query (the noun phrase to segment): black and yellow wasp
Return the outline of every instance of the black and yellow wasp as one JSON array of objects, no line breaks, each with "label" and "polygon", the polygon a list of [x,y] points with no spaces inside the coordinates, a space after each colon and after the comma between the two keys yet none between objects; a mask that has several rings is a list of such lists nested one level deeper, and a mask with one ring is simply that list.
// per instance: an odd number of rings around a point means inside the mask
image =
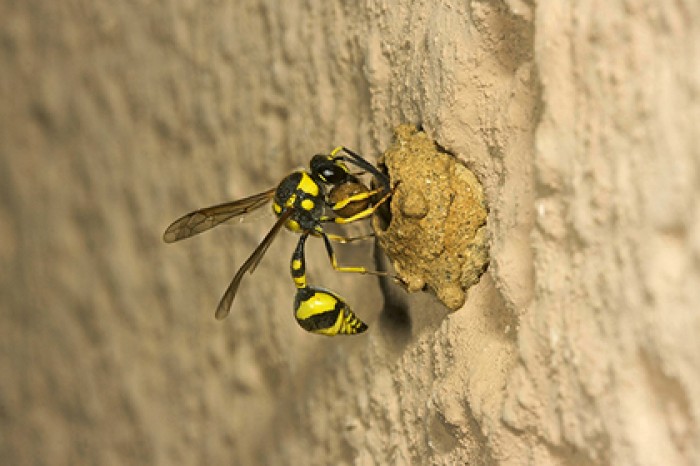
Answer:
[{"label": "black and yellow wasp", "polygon": [[[294,302],[295,317],[300,326],[310,332],[329,335],[362,333],[368,326],[358,318],[340,296],[329,290],[307,284],[304,251],[306,240],[310,235],[322,238],[332,266],[337,271],[384,275],[383,272],[370,271],[363,267],[338,266],[331,241],[346,242],[367,237],[349,238],[328,233],[323,228],[326,223],[344,224],[370,217],[391,195],[388,177],[359,155],[340,145],[328,155],[318,154],[311,159],[309,170],[297,170],[285,177],[277,187],[246,198],[197,210],[178,219],[167,228],[163,236],[165,242],[170,243],[194,236],[231,219],[259,208],[272,200],[272,208],[278,219],[266,236],[236,273],[220,301],[216,310],[215,317],[220,320],[228,315],[237,290],[245,273],[254,271],[282,226],[301,235],[291,258],[290,271],[297,290]],[[368,189],[348,168],[346,163],[351,164],[372,175],[378,182],[378,188]]]}]

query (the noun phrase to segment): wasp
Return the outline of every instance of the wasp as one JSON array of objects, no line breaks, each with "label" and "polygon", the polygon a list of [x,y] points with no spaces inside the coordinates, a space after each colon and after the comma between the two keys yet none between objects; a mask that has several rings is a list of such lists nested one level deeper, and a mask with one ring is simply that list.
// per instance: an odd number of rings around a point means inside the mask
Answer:
[{"label": "wasp", "polygon": [[[324,224],[346,224],[370,217],[392,194],[387,176],[359,155],[340,145],[328,154],[317,154],[312,157],[308,170],[302,169],[290,173],[276,187],[245,198],[200,209],[189,213],[176,220],[164,231],[163,240],[169,243],[192,237],[234,218],[260,208],[271,201],[277,220],[264,238],[235,274],[218,305],[215,314],[216,319],[221,320],[228,316],[239,286],[246,272],[252,274],[282,227],[301,235],[290,260],[290,273],[297,290],[294,302],[294,314],[299,325],[309,332],[327,335],[363,333],[368,326],[358,318],[343,299],[336,293],[327,289],[307,284],[305,260],[305,245],[309,235],[322,238],[332,267],[337,271],[381,275],[386,272],[372,271],[360,266],[342,266],[338,264],[331,240],[343,243],[372,236],[368,235],[352,238],[326,233]],[[376,178],[378,187],[368,188],[349,169],[347,163]]]}]

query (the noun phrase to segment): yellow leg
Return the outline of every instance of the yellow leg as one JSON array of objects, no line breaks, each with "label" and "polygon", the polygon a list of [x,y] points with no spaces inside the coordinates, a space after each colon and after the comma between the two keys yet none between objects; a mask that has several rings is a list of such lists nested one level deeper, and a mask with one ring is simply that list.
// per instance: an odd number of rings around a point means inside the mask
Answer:
[{"label": "yellow leg", "polygon": [[329,239],[336,242],[343,244],[349,243],[351,242],[369,239],[376,237],[374,233],[370,233],[364,235],[353,237],[346,237],[338,235],[332,234],[326,234]]},{"label": "yellow leg", "polygon": [[336,217],[332,219],[333,222],[339,224],[344,224],[353,222],[362,219],[366,218],[372,215],[383,203],[387,201],[394,191],[393,189],[380,199],[377,203],[370,207],[350,217]]},{"label": "yellow leg", "polygon": [[367,199],[376,194],[383,192],[385,190],[382,188],[377,188],[379,189],[370,190],[351,195],[346,198],[331,205],[331,208],[335,211],[342,209],[350,203]]},{"label": "yellow leg", "polygon": [[387,272],[379,271],[375,271],[369,270],[362,266],[342,266],[338,265],[335,253],[330,242],[328,235],[324,233],[321,233],[322,238],[323,238],[327,253],[332,266],[336,271],[341,272],[357,273],[374,275],[379,276],[392,276]]}]

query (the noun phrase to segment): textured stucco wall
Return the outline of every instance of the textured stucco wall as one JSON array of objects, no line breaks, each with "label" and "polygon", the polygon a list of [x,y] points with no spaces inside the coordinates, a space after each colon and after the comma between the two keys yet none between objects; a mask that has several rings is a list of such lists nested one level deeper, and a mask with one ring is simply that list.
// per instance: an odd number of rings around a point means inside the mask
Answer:
[{"label": "textured stucco wall", "polygon": [[[649,464],[700,464],[700,147],[700,6],[695,2],[529,2],[524,0],[457,2],[230,1],[143,2],[0,0],[0,458],[4,464]],[[286,271],[295,236],[282,234],[254,275],[244,281],[230,320],[215,322],[213,310],[230,277],[271,225],[270,214],[171,246],[160,242],[164,227],[185,211],[267,189],[292,168],[306,163],[310,155],[344,143],[372,159],[389,145],[394,125],[417,123],[481,177],[490,206],[491,266],[461,309],[451,314],[429,295],[406,296],[396,288],[383,298],[375,279],[332,273],[316,240],[309,246],[312,280],[341,292],[371,329],[360,337],[328,339],[303,333],[291,316],[293,286]],[[371,250],[353,245],[340,254],[346,262],[371,264]],[[381,317],[384,298],[388,305],[408,305],[410,323]]]}]

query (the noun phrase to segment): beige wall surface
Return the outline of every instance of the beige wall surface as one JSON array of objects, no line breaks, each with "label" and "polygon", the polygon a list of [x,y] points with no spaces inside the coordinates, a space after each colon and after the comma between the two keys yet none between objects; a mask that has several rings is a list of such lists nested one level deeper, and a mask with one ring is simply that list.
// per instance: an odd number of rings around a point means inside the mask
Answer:
[{"label": "beige wall surface", "polygon": [[[700,464],[700,3],[696,1],[535,2],[526,0],[410,2],[320,0],[80,1],[0,0],[0,463],[15,465],[171,465],[175,464],[370,465],[378,464],[631,465]],[[165,225],[187,211],[268,189],[314,154],[344,143],[374,161],[390,144],[394,126],[415,123],[472,169],[483,183],[489,207],[490,266],[461,309],[451,313],[428,293],[405,294],[399,287],[382,294],[376,278],[332,272],[319,240],[309,239],[309,275],[314,282],[340,292],[371,328],[360,336],[329,338],[304,333],[293,320],[289,259],[296,237],[283,232],[253,275],[245,278],[230,317],[221,323],[213,319],[214,307],[232,275],[273,223],[270,212],[171,246],[160,240]],[[337,246],[343,262],[373,265],[371,246]],[[407,318],[398,322],[381,309],[406,307]]]}]

